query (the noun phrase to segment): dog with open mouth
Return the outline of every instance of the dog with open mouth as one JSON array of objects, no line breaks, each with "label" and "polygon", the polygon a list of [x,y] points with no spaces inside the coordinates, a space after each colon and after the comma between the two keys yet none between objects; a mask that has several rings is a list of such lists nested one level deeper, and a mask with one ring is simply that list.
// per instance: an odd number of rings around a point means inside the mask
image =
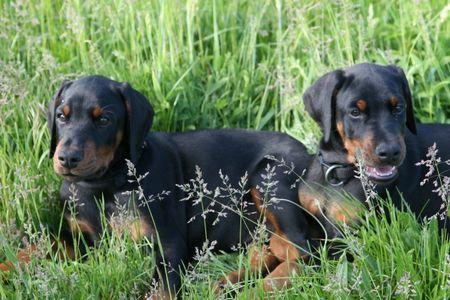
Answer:
[{"label": "dog with open mouth", "polygon": [[[424,184],[420,183],[426,178],[428,170],[426,166],[416,164],[426,158],[428,149],[435,144],[443,162],[450,160],[450,125],[442,124],[416,124],[411,93],[406,77],[402,69],[394,65],[384,66],[369,63],[364,63],[330,72],[321,77],[304,92],[304,103],[307,111],[323,130],[318,152],[308,170],[305,181],[299,189],[300,201],[305,208],[320,219],[324,223],[329,223],[323,215],[346,222],[352,222],[352,207],[338,210],[333,208],[340,205],[339,196],[348,193],[364,203],[366,196],[360,178],[367,178],[375,184],[375,191],[382,197],[391,196],[396,207],[401,208],[406,204],[418,218],[437,216],[440,227],[450,233],[450,222],[446,214],[448,201],[439,196],[431,180]],[[436,167],[439,171],[440,176],[449,176],[450,166],[445,162]],[[337,234],[330,223],[328,227],[330,234]],[[361,167],[359,177],[355,179],[355,171],[359,171],[358,162]],[[341,215],[346,210],[348,215]]]}]

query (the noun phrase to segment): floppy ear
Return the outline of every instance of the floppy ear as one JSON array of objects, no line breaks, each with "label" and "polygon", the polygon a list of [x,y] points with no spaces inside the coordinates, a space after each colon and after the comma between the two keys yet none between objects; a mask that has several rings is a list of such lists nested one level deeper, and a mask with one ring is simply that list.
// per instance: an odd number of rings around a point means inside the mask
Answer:
[{"label": "floppy ear", "polygon": [[406,125],[409,130],[414,134],[416,134],[416,127],[414,111],[413,106],[412,98],[408,82],[405,74],[403,70],[399,67],[394,65],[391,65],[387,67],[389,67],[392,69],[399,78],[401,80],[403,93],[406,103]]},{"label": "floppy ear", "polygon": [[123,97],[127,113],[127,134],[129,145],[129,153],[130,159],[133,164],[136,164],[146,136],[153,123],[154,110],[147,99],[140,93],[134,89],[127,83],[121,83],[119,86],[119,91]]},{"label": "floppy ear", "polygon": [[50,144],[49,158],[52,158],[54,154],[56,146],[57,140],[56,128],[55,123],[55,112],[56,108],[60,105],[61,101],[61,97],[63,93],[73,82],[74,81],[68,80],[64,80],[60,87],[53,97],[48,106],[47,117],[47,123],[51,137]]},{"label": "floppy ear", "polygon": [[304,92],[303,96],[305,108],[310,115],[321,127],[323,131],[323,139],[325,143],[329,142],[332,128],[334,125],[334,121],[335,97],[337,92],[344,82],[344,71],[340,70],[336,70],[326,74],[320,78]]}]

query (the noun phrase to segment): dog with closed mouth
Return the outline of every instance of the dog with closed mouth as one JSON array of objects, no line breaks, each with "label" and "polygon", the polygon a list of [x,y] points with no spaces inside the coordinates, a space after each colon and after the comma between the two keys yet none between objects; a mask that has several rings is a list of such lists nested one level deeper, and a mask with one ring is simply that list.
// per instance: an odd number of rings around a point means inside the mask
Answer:
[{"label": "dog with closed mouth", "polygon": [[[53,160],[54,170],[64,178],[60,193],[61,204],[64,208],[69,238],[64,239],[65,248],[70,250],[74,234],[81,234],[88,246],[94,246],[101,237],[104,230],[122,232],[127,230],[136,241],[144,238],[157,241],[156,260],[161,280],[164,284],[166,292],[173,296],[180,287],[180,269],[191,262],[197,248],[201,248],[205,241],[216,241],[215,250],[228,251],[237,245],[246,245],[252,243],[252,234],[261,216],[265,217],[270,235],[268,243],[257,251],[251,251],[251,272],[262,272],[266,274],[264,285],[267,290],[288,285],[288,274],[296,268],[294,261],[308,257],[310,235],[306,219],[297,199],[297,188],[290,187],[299,179],[293,173],[287,174],[281,169],[273,170],[272,181],[277,183],[271,197],[281,200],[275,205],[265,198],[263,187],[268,165],[276,166],[271,157],[293,163],[299,172],[308,166],[310,158],[302,144],[285,134],[273,132],[260,132],[236,129],[202,130],[184,133],[173,133],[149,132],[153,118],[153,108],[145,97],[126,83],[120,83],[101,76],[89,76],[77,80],[64,82],[49,105],[48,123],[51,134],[50,156]],[[203,189],[215,191],[224,186],[219,171],[228,178],[230,184],[237,186],[242,176],[246,174],[248,178],[243,189],[246,191],[240,200],[246,208],[244,219],[237,213],[225,210],[228,214],[215,225],[219,211],[204,212],[213,205],[219,210],[233,206],[232,197],[200,196],[204,191],[192,194],[181,188],[202,173]],[[119,228],[114,219],[120,207],[125,207],[137,217],[124,228]],[[238,270],[223,278],[217,286],[218,291],[225,282],[236,282],[244,278],[244,270]],[[131,163],[136,176],[146,174],[138,183],[128,176]],[[102,215],[107,219],[106,229],[102,221]],[[203,205],[192,205],[197,201],[201,201]],[[70,203],[76,197],[76,206]],[[69,206],[76,211],[69,211]]]},{"label": "dog with closed mouth", "polygon": [[[316,216],[328,227],[330,236],[338,234],[328,220],[332,219],[352,223],[352,208],[343,206],[335,210],[339,205],[339,195],[347,193],[364,202],[366,197],[361,181],[354,174],[358,170],[357,159],[361,160],[363,167],[361,176],[375,183],[375,191],[382,197],[390,195],[396,207],[404,209],[404,203],[419,219],[436,216],[440,227],[449,233],[450,222],[446,214],[448,202],[437,193],[431,179],[424,184],[420,184],[427,176],[428,168],[419,162],[426,158],[428,149],[435,144],[443,162],[450,160],[450,125],[442,124],[416,124],[411,93],[406,77],[402,69],[394,65],[384,66],[369,63],[364,63],[330,72],[324,75],[305,91],[303,97],[306,110],[323,130],[318,152],[308,169],[305,180],[299,190],[299,198],[303,207]],[[432,175],[449,176],[450,167],[447,162],[435,167],[440,171]]]}]

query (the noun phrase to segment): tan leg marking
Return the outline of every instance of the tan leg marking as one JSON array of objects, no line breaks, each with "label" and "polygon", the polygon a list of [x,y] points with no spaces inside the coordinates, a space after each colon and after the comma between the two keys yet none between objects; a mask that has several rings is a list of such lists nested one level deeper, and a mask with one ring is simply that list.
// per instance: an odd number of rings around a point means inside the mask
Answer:
[{"label": "tan leg marking", "polygon": [[[257,246],[251,247],[248,251],[249,261],[250,267],[249,272],[252,274],[256,274],[259,272],[261,272],[263,276],[272,271],[279,263],[277,259],[271,252],[266,245],[263,245],[262,248]],[[226,276],[221,278],[215,285],[213,289],[216,294],[219,294],[227,283],[234,284],[238,283],[245,279],[246,269],[240,269],[230,273]]]},{"label": "tan leg marking", "polygon": [[271,291],[291,287],[290,277],[294,273],[299,273],[300,271],[298,264],[294,261],[285,261],[280,264],[268,275],[264,279],[263,283],[263,287],[265,291]]}]

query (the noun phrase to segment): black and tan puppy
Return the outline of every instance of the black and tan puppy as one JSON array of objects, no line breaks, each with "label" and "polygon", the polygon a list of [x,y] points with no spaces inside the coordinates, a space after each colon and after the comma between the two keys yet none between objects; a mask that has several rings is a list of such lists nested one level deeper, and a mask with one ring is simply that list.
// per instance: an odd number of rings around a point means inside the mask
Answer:
[{"label": "black and tan puppy", "polygon": [[[450,126],[442,124],[416,125],[411,94],[404,72],[398,67],[364,63],[341,70],[336,70],[326,74],[304,92],[304,101],[306,109],[323,130],[323,135],[320,142],[319,151],[308,170],[305,183],[300,188],[300,201],[304,207],[320,218],[324,213],[333,218],[346,221],[341,209],[334,209],[339,205],[332,193],[324,193],[325,189],[340,193],[347,192],[363,202],[366,198],[360,179],[355,178],[356,158],[359,153],[364,165],[363,177],[375,183],[378,194],[383,197],[389,194],[398,208],[403,207],[402,196],[411,210],[420,218],[437,215],[440,227],[450,231],[450,220],[444,216],[447,209],[446,204],[437,192],[433,192],[436,188],[432,183],[436,178],[436,171],[428,182],[422,185],[421,181],[425,179],[428,170],[427,166],[415,164],[426,158],[428,148],[435,143],[443,162],[450,159]],[[449,176],[450,165],[443,163],[438,166],[440,176]],[[329,226],[332,235],[333,226]],[[347,212],[352,215],[350,207]],[[322,218],[323,223],[328,222]]]},{"label": "black and tan puppy", "polygon": [[[297,188],[290,187],[297,179],[294,174],[282,174],[285,169],[275,170],[271,180],[277,184],[270,193],[270,199],[265,199],[263,179],[268,164],[275,166],[274,162],[265,156],[270,155],[294,164],[297,170],[303,170],[311,160],[302,144],[285,134],[270,132],[252,132],[245,130],[209,130],[172,134],[148,132],[152,124],[153,110],[147,99],[128,84],[118,82],[99,76],[91,76],[64,82],[49,106],[48,123],[51,133],[51,146],[50,151],[55,171],[64,178],[60,193],[61,205],[66,209],[65,214],[70,233],[81,233],[89,245],[93,245],[101,238],[103,230],[129,231],[134,239],[138,240],[144,237],[158,242],[162,254],[156,259],[166,287],[175,292],[180,286],[179,271],[183,264],[190,262],[196,248],[201,248],[205,241],[216,241],[215,250],[227,250],[239,244],[244,245],[252,242],[252,233],[259,218],[264,214],[271,234],[269,244],[254,255],[252,270],[269,273],[265,285],[268,290],[272,288],[272,283],[279,287],[287,284],[287,277],[293,262],[305,256],[309,238],[305,219],[297,199]],[[244,188],[247,192],[239,204],[233,203],[231,197],[215,197],[203,191],[189,195],[178,185],[189,184],[196,176],[196,165],[201,169],[205,189],[215,191],[224,185],[218,171],[229,177],[229,182],[236,188],[241,177],[247,172],[248,180]],[[122,228],[113,219],[124,206],[136,217]],[[126,159],[134,163],[137,175],[149,173],[138,184],[129,180]],[[222,281],[235,282],[243,278],[242,271],[235,271]],[[223,208],[246,207],[244,217]],[[102,213],[106,216],[108,226],[102,226]],[[213,225],[220,212],[228,213]],[[69,249],[72,238],[68,238],[65,243]],[[202,205],[192,205],[201,198]],[[211,211],[202,216],[207,208]],[[166,273],[167,268],[175,270]],[[189,201],[179,201],[187,197]]]}]

